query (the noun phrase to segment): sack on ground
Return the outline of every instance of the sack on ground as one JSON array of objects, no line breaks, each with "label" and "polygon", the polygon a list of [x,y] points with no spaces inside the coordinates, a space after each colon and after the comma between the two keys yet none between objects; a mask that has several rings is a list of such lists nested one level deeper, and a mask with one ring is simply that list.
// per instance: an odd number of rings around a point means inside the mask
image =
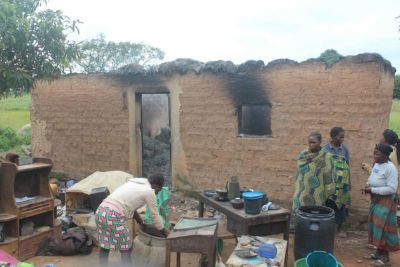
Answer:
[{"label": "sack on ground", "polygon": [[48,236],[44,237],[39,246],[36,256],[67,256],[81,254],[90,254],[93,247],[93,244],[86,232],[80,229],[69,229],[68,231],[62,234],[61,239],[57,239],[52,236]]}]

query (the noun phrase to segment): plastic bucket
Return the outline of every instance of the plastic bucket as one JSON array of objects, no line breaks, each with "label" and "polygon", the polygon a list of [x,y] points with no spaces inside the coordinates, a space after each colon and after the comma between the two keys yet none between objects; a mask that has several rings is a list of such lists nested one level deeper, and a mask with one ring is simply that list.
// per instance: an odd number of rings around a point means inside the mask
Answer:
[{"label": "plastic bucket", "polygon": [[[297,267],[308,267],[306,262],[306,258],[300,258],[302,259],[298,259],[295,263],[294,266]],[[339,262],[338,261],[338,266],[341,267],[345,267]]]},{"label": "plastic bucket", "polygon": [[263,202],[266,196],[266,194],[262,192],[244,192],[243,195],[244,203],[245,213],[250,214],[259,214],[261,211],[262,205],[264,204]]},{"label": "plastic bucket", "polygon": [[306,258],[306,266],[309,267],[338,267],[338,263],[335,257],[331,254],[327,252],[323,251],[315,251],[310,253],[309,253]]}]

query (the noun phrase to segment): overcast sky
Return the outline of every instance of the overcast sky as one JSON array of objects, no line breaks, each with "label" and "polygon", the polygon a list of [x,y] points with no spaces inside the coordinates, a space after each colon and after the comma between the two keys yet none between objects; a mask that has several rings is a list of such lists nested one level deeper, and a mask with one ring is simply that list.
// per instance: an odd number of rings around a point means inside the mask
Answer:
[{"label": "overcast sky", "polygon": [[400,22],[396,17],[400,15],[400,0],[329,0],[274,0],[241,0],[205,0],[199,1],[181,0],[49,0],[48,8],[61,10],[72,19],[78,19],[83,22],[80,26],[79,40],[96,37],[100,33],[104,33],[107,40],[118,41],[143,42],[161,49],[166,53],[165,62],[179,58],[190,58],[205,62],[215,60],[230,60],[239,65],[249,59],[260,59],[267,63],[275,59],[286,58],[301,61],[318,56],[327,49],[334,49],[343,55],[352,55],[368,52],[377,52],[388,60],[400,71],[400,34],[398,30]]}]

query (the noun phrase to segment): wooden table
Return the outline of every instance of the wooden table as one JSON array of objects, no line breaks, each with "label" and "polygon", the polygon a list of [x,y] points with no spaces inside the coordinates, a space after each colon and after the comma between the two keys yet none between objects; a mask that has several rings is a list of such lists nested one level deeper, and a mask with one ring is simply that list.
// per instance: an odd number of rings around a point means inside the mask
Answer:
[{"label": "wooden table", "polygon": [[171,252],[177,252],[177,264],[176,266],[180,267],[180,259],[181,253],[200,253],[207,256],[208,260],[207,267],[215,267],[216,253],[217,232],[218,222],[216,224],[209,226],[192,229],[184,230],[175,230],[174,228],[166,239],[166,253],[165,266],[169,267],[171,258],[170,257]]},{"label": "wooden table", "polygon": [[[243,242],[249,242],[253,238],[249,236],[243,236],[239,238],[238,243],[236,247],[228,259],[226,263],[227,267],[255,266],[260,267],[267,267],[268,265],[258,256],[250,258],[241,258],[236,255],[236,251],[246,249],[240,245]],[[280,239],[265,237],[256,237],[257,241],[264,242],[273,242],[277,248],[277,256],[273,259],[279,262],[280,266],[284,266],[286,260],[287,242],[288,241]]]},{"label": "wooden table", "polygon": [[282,208],[278,210],[261,211],[261,213],[256,215],[246,214],[244,209],[234,209],[229,201],[217,201],[212,197],[207,197],[202,192],[199,196],[199,217],[204,217],[204,204],[210,206],[219,211],[227,216],[227,227],[230,232],[237,236],[247,235],[264,236],[283,233],[285,240],[289,241],[289,231],[290,211],[286,209]]},{"label": "wooden table", "polygon": [[[261,211],[261,213],[256,215],[246,214],[244,209],[234,209],[229,201],[218,201],[211,197],[204,196],[204,193],[199,193],[199,217],[204,217],[204,206],[205,204],[219,211],[227,216],[227,230],[237,236],[247,235],[258,236],[264,236],[278,234],[283,234],[283,238],[287,241],[287,248],[289,245],[289,236],[290,214],[289,210],[282,208],[278,210]],[[287,249],[286,251],[286,259],[287,257]]]}]

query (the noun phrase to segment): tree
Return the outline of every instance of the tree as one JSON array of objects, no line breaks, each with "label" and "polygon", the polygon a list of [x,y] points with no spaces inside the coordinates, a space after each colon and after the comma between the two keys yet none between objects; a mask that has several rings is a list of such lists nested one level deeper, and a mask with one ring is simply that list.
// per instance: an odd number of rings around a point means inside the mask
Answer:
[{"label": "tree", "polygon": [[339,60],[343,58],[343,56],[339,54],[336,50],[332,49],[326,49],[319,57],[319,59],[323,60],[325,62],[330,66],[334,64],[339,61]]},{"label": "tree", "polygon": [[393,98],[396,98],[400,99],[400,75],[395,75],[395,80],[394,87]]},{"label": "tree", "polygon": [[59,77],[69,67],[70,63],[79,57],[79,50],[76,43],[67,40],[67,37],[70,33],[78,31],[77,25],[77,21],[72,21],[60,11],[55,11],[47,9],[39,10],[42,5],[46,4],[46,0],[0,0],[0,98],[12,95],[19,95],[29,90],[34,86],[34,82],[39,79],[53,79]]},{"label": "tree", "polygon": [[81,45],[82,57],[77,61],[77,65],[81,68],[83,72],[90,73],[101,72],[105,72],[118,69],[123,66],[131,64],[137,64],[145,66],[161,60],[164,58],[164,52],[159,49],[143,43],[119,42],[107,42],[104,35],[100,33],[99,37],[85,41]]}]

